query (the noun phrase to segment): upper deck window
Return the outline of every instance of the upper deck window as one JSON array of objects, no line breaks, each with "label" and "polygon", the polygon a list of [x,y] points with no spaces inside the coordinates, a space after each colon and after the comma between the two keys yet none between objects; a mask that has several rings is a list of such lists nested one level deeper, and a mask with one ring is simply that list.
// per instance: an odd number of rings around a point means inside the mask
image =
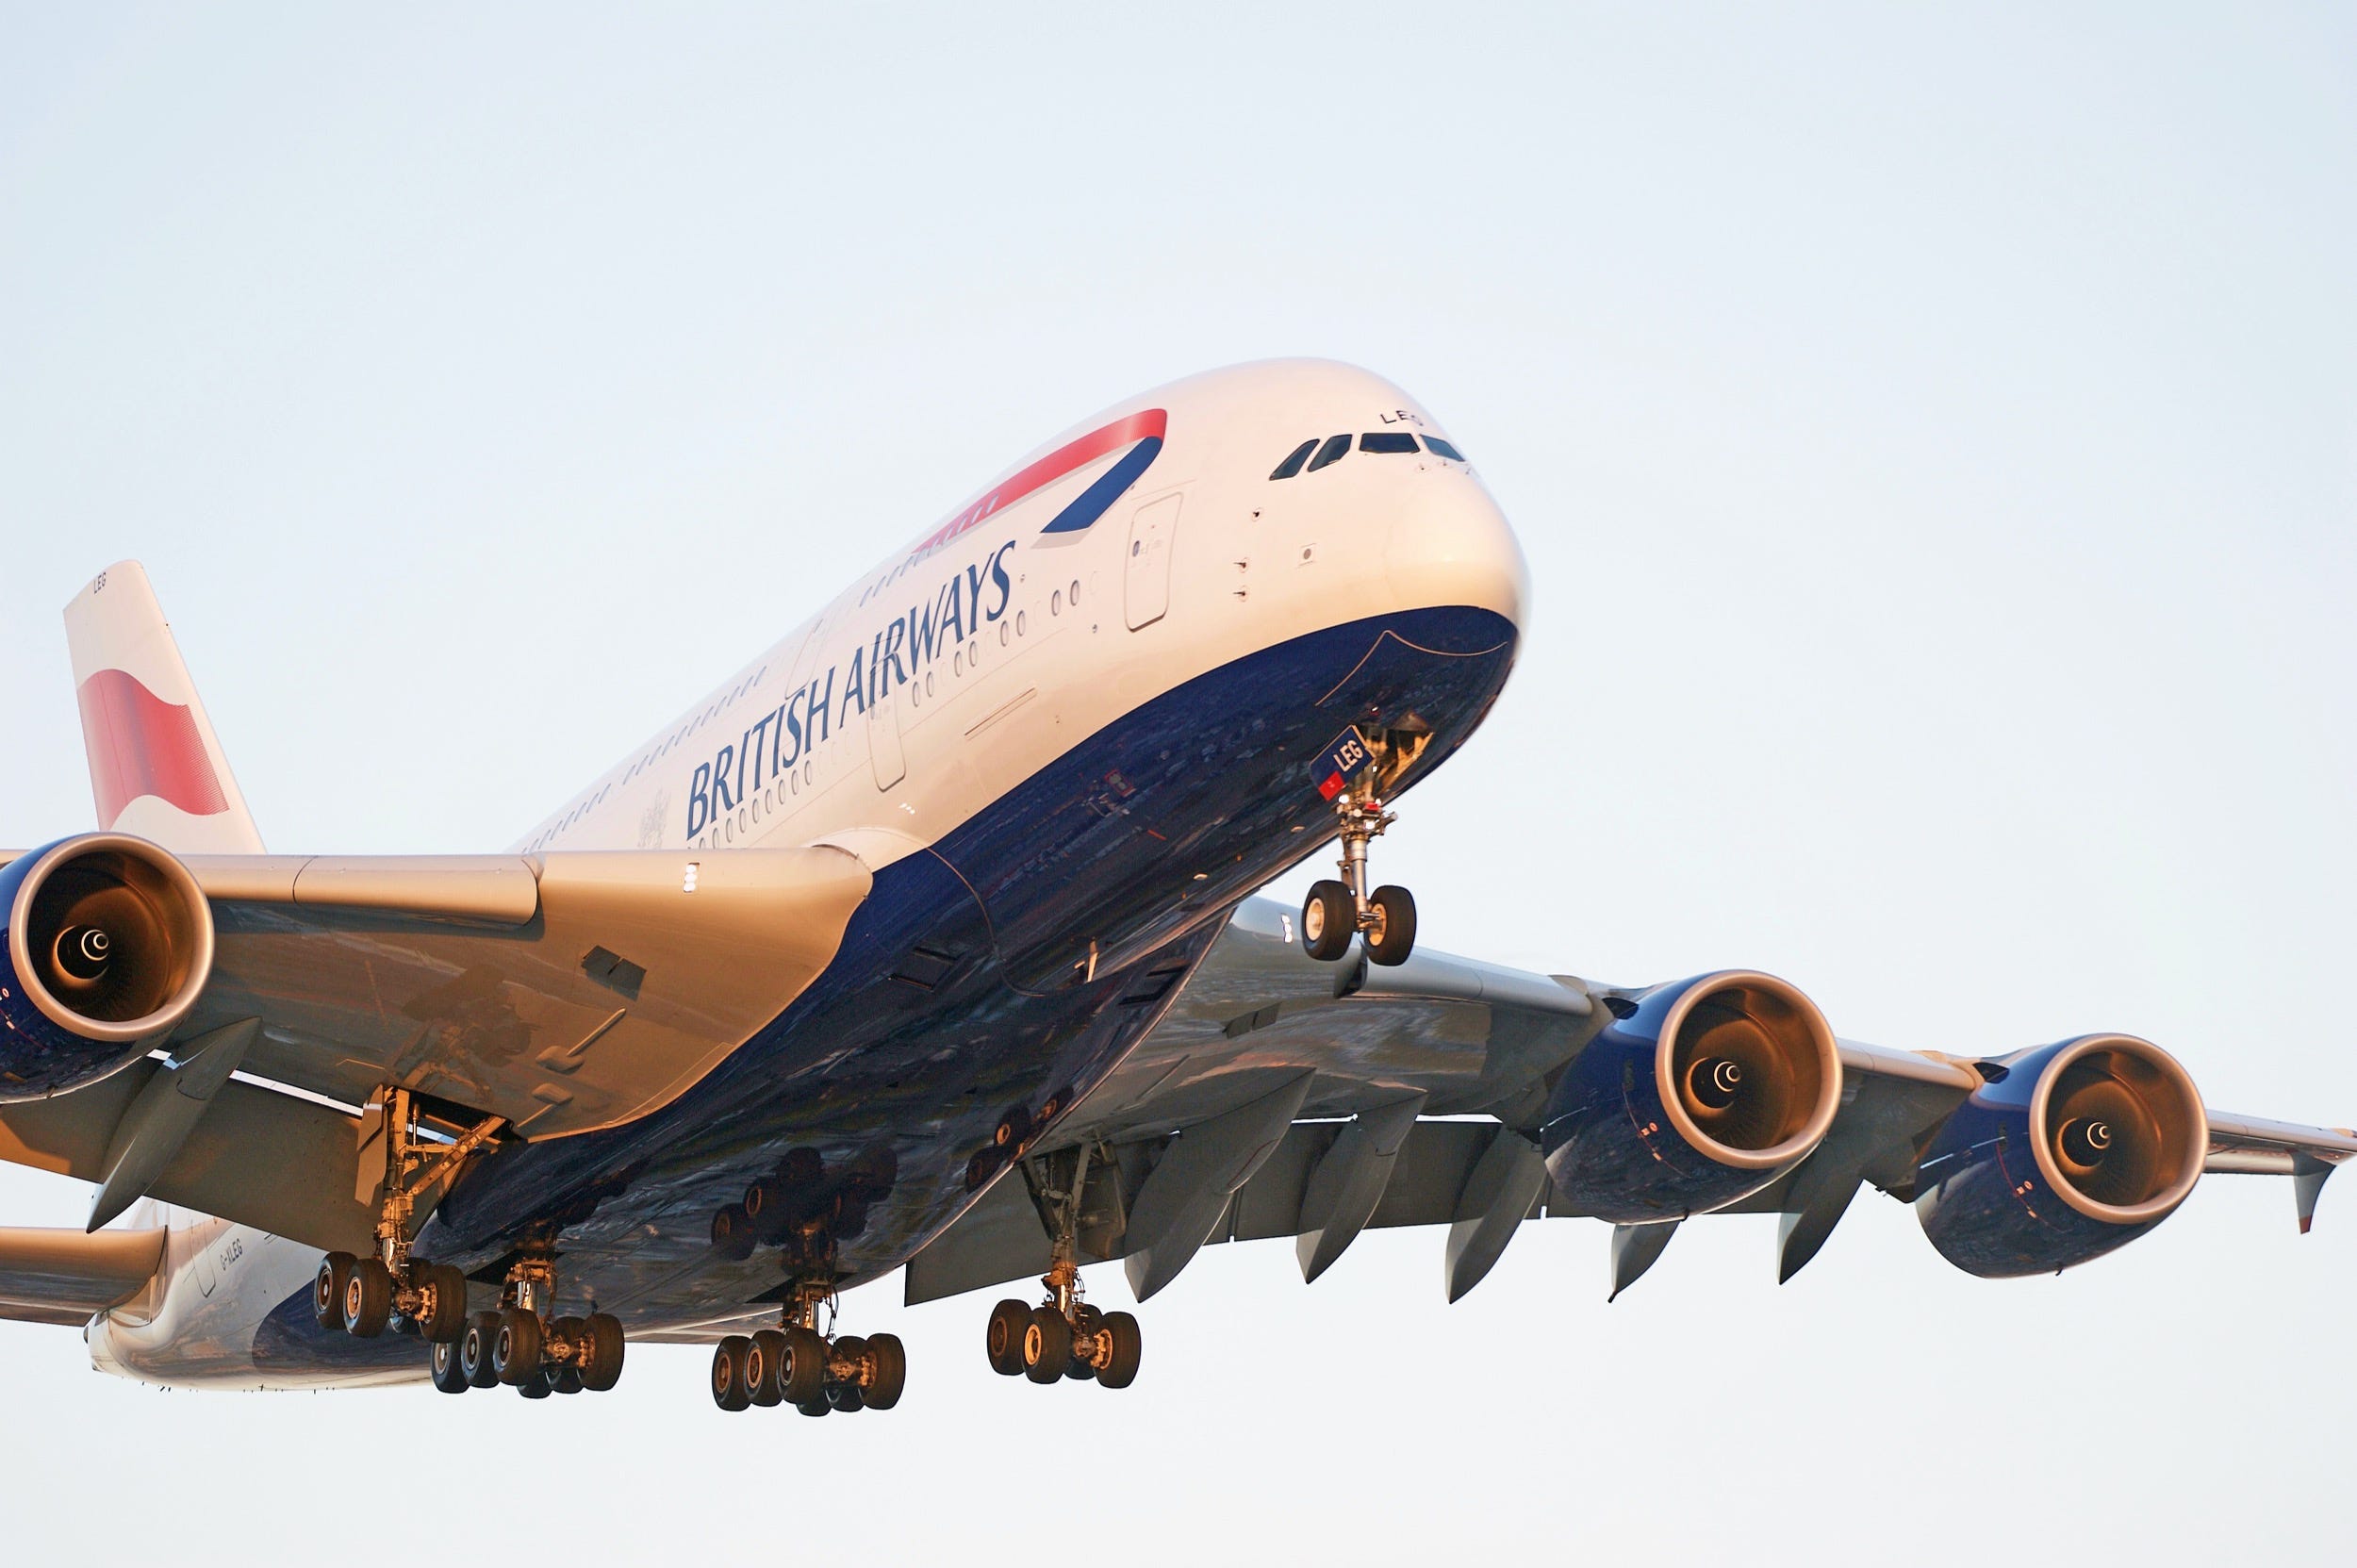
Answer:
[{"label": "upper deck window", "polygon": [[1269,476],[1272,481],[1289,479],[1298,473],[1310,454],[1319,444],[1315,437],[1302,443],[1288,455]]},{"label": "upper deck window", "polygon": [[1426,446],[1436,454],[1450,461],[1465,462],[1461,453],[1451,443],[1439,437],[1427,435],[1424,438]]},{"label": "upper deck window", "polygon": [[1391,431],[1365,433],[1360,438],[1360,450],[1369,453],[1387,454],[1414,454],[1417,450],[1413,436],[1405,432]]},{"label": "upper deck window", "polygon": [[1329,437],[1319,449],[1316,454],[1308,464],[1308,471],[1314,471],[1341,459],[1350,449],[1351,437],[1347,433]]}]

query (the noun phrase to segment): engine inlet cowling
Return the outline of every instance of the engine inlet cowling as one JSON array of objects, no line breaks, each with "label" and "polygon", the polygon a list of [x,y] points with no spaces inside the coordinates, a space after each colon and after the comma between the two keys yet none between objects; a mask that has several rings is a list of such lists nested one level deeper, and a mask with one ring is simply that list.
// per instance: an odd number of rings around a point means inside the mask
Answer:
[{"label": "engine inlet cowling", "polygon": [[0,867],[0,920],[7,922],[0,945],[0,1102],[43,1098],[102,1079],[143,1055],[184,1019],[207,982],[215,948],[210,904],[186,867],[161,848],[127,834],[99,834],[64,840]]},{"label": "engine inlet cowling", "polygon": [[2184,1070],[2161,1048],[2130,1035],[2102,1034],[2078,1037],[1984,1065],[1984,1084],[1940,1127],[1919,1164],[1917,1213],[1930,1241],[1955,1266],[1986,1278],[2056,1271],[2101,1256],[2145,1233],[2180,1205],[2200,1177],[2209,1133],[2200,1096]]},{"label": "engine inlet cowling", "polygon": [[1542,1147],[1559,1196],[1575,1210],[1620,1223],[1642,1223],[1718,1209],[1763,1188],[1812,1152],[1830,1126],[1841,1099],[1841,1065],[1832,1031],[1815,1005],[1800,990],[1774,977],[1750,971],[1723,971],[1655,988],[1635,999],[1614,999],[1616,1016],[1582,1052],[1557,1085],[1542,1131]]}]

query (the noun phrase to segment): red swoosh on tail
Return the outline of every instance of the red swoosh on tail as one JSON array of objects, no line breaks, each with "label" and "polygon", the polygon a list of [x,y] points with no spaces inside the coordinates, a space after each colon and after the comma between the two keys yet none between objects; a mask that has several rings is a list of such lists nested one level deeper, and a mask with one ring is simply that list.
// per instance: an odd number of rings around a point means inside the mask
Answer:
[{"label": "red swoosh on tail", "polygon": [[225,794],[209,760],[190,708],[164,701],[125,670],[107,669],[96,672],[79,687],[78,696],[92,784],[102,827],[110,828],[133,800],[151,794],[193,816],[220,815],[229,809]]}]

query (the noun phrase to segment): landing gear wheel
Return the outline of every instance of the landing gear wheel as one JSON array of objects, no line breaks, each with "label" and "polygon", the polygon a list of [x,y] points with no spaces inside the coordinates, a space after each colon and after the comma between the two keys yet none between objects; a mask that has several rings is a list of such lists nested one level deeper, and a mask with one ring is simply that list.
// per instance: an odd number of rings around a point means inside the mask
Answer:
[{"label": "landing gear wheel", "polygon": [[575,1395],[584,1389],[580,1358],[584,1349],[587,1331],[585,1319],[575,1316],[565,1316],[554,1319],[551,1327],[553,1336],[561,1343],[574,1346],[574,1360],[549,1363],[547,1377],[552,1392],[561,1395]]},{"label": "landing gear wheel", "polygon": [[859,1336],[847,1335],[835,1340],[832,1349],[835,1355],[853,1364],[848,1380],[829,1383],[827,1395],[835,1410],[847,1413],[857,1411],[865,1407],[865,1386],[870,1373],[868,1341]]},{"label": "landing gear wheel", "polygon": [[711,1241],[716,1250],[723,1257],[732,1261],[744,1261],[751,1256],[756,1240],[753,1223],[742,1205],[733,1204],[717,1211],[711,1223]]},{"label": "landing gear wheel", "polygon": [[1116,1389],[1128,1387],[1133,1381],[1139,1369],[1142,1348],[1142,1334],[1136,1319],[1130,1313],[1116,1312],[1106,1315],[1103,1330],[1110,1344],[1106,1357],[1097,1369],[1097,1381],[1104,1387]]},{"label": "landing gear wheel", "polygon": [[1030,1320],[1031,1309],[1019,1299],[1006,1299],[997,1303],[990,1315],[986,1337],[986,1354],[993,1370],[1004,1376],[1016,1376],[1024,1373],[1023,1338]]},{"label": "landing gear wheel", "polygon": [[343,1306],[345,1290],[356,1259],[349,1252],[332,1251],[322,1258],[315,1281],[313,1307],[319,1328],[334,1331],[343,1330]]},{"label": "landing gear wheel", "polygon": [[882,1332],[868,1339],[871,1375],[863,1394],[867,1408],[881,1411],[892,1409],[899,1400],[906,1385],[906,1351],[897,1335]]},{"label": "landing gear wheel", "polygon": [[430,1299],[417,1326],[423,1337],[437,1345],[453,1344],[463,1336],[468,1320],[466,1277],[456,1266],[442,1264],[419,1264],[420,1282]]},{"label": "landing gear wheel", "polygon": [[775,1329],[763,1329],[750,1336],[750,1358],[748,1362],[747,1386],[750,1404],[767,1409],[781,1404],[783,1394],[783,1378],[788,1352],[784,1334]]},{"label": "landing gear wheel", "polygon": [[716,1405],[723,1411],[735,1411],[745,1410],[751,1401],[746,1379],[747,1363],[752,1350],[750,1339],[742,1335],[729,1335],[716,1345],[711,1372],[711,1389]]},{"label": "landing gear wheel", "polygon": [[1072,1358],[1072,1335],[1070,1323],[1052,1307],[1043,1306],[1030,1312],[1020,1345],[1025,1377],[1035,1383],[1052,1383],[1063,1377]]},{"label": "landing gear wheel", "polygon": [[472,1386],[460,1355],[460,1345],[437,1341],[431,1345],[430,1361],[432,1382],[437,1390],[450,1394],[463,1394]]},{"label": "landing gear wheel", "polygon": [[780,1378],[782,1397],[809,1414],[812,1401],[823,1402],[826,1394],[828,1351],[824,1340],[813,1329],[798,1325],[784,1329],[785,1352]]},{"label": "landing gear wheel", "polygon": [[355,1261],[344,1284],[342,1320],[345,1331],[358,1338],[372,1338],[382,1334],[389,1320],[394,1288],[389,1271],[380,1259],[372,1257]]},{"label": "landing gear wheel", "polygon": [[1350,890],[1343,882],[1328,879],[1314,883],[1305,900],[1301,916],[1302,944],[1309,956],[1319,961],[1334,961],[1345,955],[1356,928],[1357,909]]},{"label": "landing gear wheel", "polygon": [[543,1331],[537,1315],[519,1307],[511,1306],[501,1310],[491,1345],[491,1362],[497,1381],[513,1386],[522,1386],[528,1381],[540,1381]]},{"label": "landing gear wheel", "polygon": [[605,1392],[615,1387],[621,1373],[624,1357],[624,1334],[619,1321],[610,1313],[593,1312],[584,1320],[584,1339],[588,1351],[579,1362],[583,1387],[590,1392]]},{"label": "landing gear wheel", "polygon": [[492,1363],[492,1345],[499,1329],[500,1315],[497,1312],[482,1312],[470,1316],[467,1329],[460,1342],[459,1360],[470,1387],[489,1388],[497,1385],[498,1378]]},{"label": "landing gear wheel", "polygon": [[796,1402],[795,1407],[799,1412],[806,1416],[818,1417],[831,1413],[833,1408],[824,1392],[814,1399]]},{"label": "landing gear wheel", "polygon": [[1417,921],[1415,903],[1411,894],[1405,887],[1387,885],[1377,888],[1368,900],[1376,921],[1368,933],[1368,958],[1375,963],[1387,966],[1403,964],[1414,948]]},{"label": "landing gear wheel", "polygon": [[549,1397],[552,1391],[547,1380],[540,1376],[533,1376],[523,1382],[516,1385],[518,1394],[528,1399],[540,1399]]},{"label": "landing gear wheel", "polygon": [[1070,1362],[1065,1375],[1073,1380],[1090,1380],[1097,1377],[1100,1341],[1105,1314],[1094,1307],[1083,1304],[1076,1308],[1074,1318],[1074,1338]]}]

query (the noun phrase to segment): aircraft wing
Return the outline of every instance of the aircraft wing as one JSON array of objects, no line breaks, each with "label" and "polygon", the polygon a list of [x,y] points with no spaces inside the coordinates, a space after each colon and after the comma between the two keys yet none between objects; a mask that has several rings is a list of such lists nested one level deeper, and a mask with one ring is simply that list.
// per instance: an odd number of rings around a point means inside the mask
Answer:
[{"label": "aircraft wing", "polygon": [[[1306,1278],[1315,1279],[1365,1227],[1443,1226],[1442,1283],[1452,1300],[1479,1281],[1527,1219],[1589,1215],[1595,1211],[1555,1186],[1541,1153],[1541,1123],[1559,1081],[1602,1032],[1645,993],[1418,950],[1398,967],[1371,966],[1360,952],[1331,966],[1310,960],[1295,940],[1291,912],[1260,899],[1243,905],[1172,1010],[1113,1076],[1028,1153],[1017,1176],[998,1182],[908,1267],[904,1294],[912,1303],[1039,1275],[1049,1266],[1051,1224],[1066,1207],[1077,1213],[1078,1262],[1122,1260],[1141,1298],[1169,1282],[1203,1244],[1292,1236]],[[1814,1149],[1772,1180],[1717,1212],[1779,1213],[1779,1277],[1805,1266],[1864,1186],[1912,1200],[1926,1184],[1926,1143],[2004,1068],[1841,1040],[1839,1106]],[[2352,1133],[2208,1111],[2203,1171],[2291,1175],[2303,1230],[2326,1175],[2357,1151]],[[1679,1226],[1678,1214],[1656,1223],[1614,1225],[1610,1254],[1614,1295],[1645,1271]]]},{"label": "aircraft wing", "polygon": [[[384,1085],[411,1089],[452,1133],[497,1121],[499,1134],[537,1141],[643,1117],[678,1096],[780,1013],[831,961],[872,879],[857,857],[835,848],[728,852],[603,851],[440,858],[190,854],[179,861],[200,890],[213,934],[209,978],[152,1058],[42,1098],[0,1105],[0,1157],[105,1184],[101,1209],[116,1211],[142,1193],[322,1246],[366,1250],[382,1160],[362,1157],[378,1122],[358,1109]],[[158,854],[137,841],[97,834],[33,855],[70,867],[77,854]]]}]

